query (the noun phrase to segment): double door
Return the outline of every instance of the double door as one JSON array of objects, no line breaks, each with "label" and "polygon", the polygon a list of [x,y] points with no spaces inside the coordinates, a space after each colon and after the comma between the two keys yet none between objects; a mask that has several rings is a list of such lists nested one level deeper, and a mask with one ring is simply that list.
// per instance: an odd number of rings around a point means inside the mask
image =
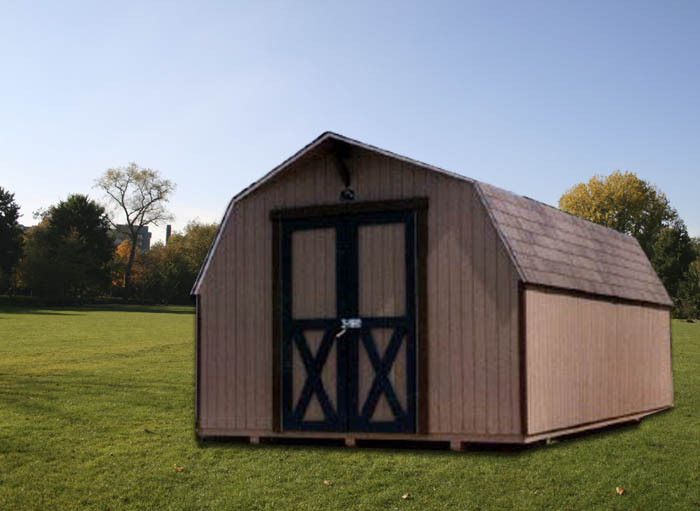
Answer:
[{"label": "double door", "polygon": [[281,425],[283,430],[393,432],[416,432],[416,214],[412,211],[390,211],[325,217],[283,220],[280,227],[281,298]]}]

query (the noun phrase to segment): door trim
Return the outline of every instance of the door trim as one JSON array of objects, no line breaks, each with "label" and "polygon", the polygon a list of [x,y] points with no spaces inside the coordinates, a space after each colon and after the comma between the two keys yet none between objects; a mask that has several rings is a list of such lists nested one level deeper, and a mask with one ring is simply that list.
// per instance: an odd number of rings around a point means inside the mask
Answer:
[{"label": "door trim", "polygon": [[272,361],[272,425],[275,432],[282,432],[282,359],[281,355],[282,335],[282,296],[281,267],[282,221],[288,219],[314,219],[360,213],[377,213],[389,211],[415,212],[416,245],[415,260],[415,284],[416,380],[416,433],[423,434],[428,432],[429,395],[428,390],[427,303],[427,266],[428,232],[427,210],[429,205],[427,196],[407,199],[356,202],[288,208],[272,209],[269,215],[272,222]]},{"label": "door trim", "polygon": [[290,208],[274,209],[270,211],[270,220],[296,219],[306,219],[360,213],[379,213],[389,211],[418,211],[427,209],[429,200],[425,197],[417,197],[419,198],[379,201],[349,202],[334,204],[329,204]]}]

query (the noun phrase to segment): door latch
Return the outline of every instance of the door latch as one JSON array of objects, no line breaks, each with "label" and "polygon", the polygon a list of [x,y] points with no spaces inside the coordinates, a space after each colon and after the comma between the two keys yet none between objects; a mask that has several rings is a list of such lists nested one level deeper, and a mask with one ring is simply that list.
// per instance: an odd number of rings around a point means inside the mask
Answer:
[{"label": "door latch", "polygon": [[350,318],[346,319],[345,318],[341,319],[341,327],[344,329],[360,329],[362,326],[362,319],[360,318]]},{"label": "door latch", "polygon": [[336,339],[338,339],[344,335],[350,329],[360,329],[362,326],[362,322],[361,318],[342,318],[341,321],[341,330],[335,335]]}]

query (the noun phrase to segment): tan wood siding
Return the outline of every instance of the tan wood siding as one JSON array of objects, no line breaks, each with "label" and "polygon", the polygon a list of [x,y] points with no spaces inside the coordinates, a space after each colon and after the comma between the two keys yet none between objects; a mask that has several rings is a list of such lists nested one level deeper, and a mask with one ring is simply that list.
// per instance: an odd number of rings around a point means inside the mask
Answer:
[{"label": "tan wood siding", "polygon": [[[428,421],[426,433],[455,433],[513,435],[520,432],[517,294],[517,275],[472,184],[441,175],[421,167],[362,150],[353,151],[353,184],[357,201],[428,197],[427,298],[427,339],[418,339],[428,345]],[[343,184],[329,155],[305,159],[235,204],[201,288],[202,299],[201,360],[202,364],[200,426],[229,432],[273,429],[272,349],[272,275],[271,246],[272,226],[268,216],[271,209],[338,203]]]},{"label": "tan wood siding", "polygon": [[670,311],[660,308],[599,300],[536,289],[526,289],[525,293],[526,323],[527,402],[528,434],[535,434],[567,427],[610,419],[672,405],[673,399],[670,352]]}]

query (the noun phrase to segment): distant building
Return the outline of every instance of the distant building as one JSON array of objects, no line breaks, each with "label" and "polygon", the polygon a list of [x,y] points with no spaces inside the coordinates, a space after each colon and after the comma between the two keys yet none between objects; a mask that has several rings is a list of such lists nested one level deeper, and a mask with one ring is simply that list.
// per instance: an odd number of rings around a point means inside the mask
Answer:
[{"label": "distant building", "polygon": [[169,223],[166,227],[165,242],[166,246],[167,244],[172,232],[171,226]]},{"label": "distant building", "polygon": [[[139,229],[136,246],[139,251],[143,252],[149,250],[151,241],[152,233],[149,232],[148,226],[144,226]],[[116,228],[112,228],[111,231],[114,241],[115,246],[117,246],[125,240],[129,239],[130,232],[127,224],[119,224]]]}]

